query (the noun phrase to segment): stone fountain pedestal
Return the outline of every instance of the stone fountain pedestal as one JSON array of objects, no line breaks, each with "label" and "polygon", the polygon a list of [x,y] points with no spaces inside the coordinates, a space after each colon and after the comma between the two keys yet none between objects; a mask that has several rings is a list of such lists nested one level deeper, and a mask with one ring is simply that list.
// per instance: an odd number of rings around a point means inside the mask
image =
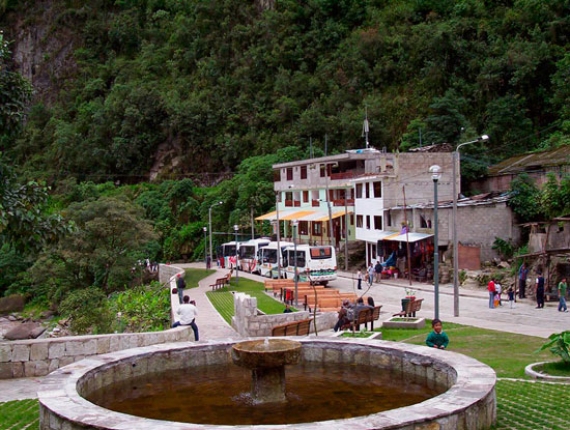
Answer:
[{"label": "stone fountain pedestal", "polygon": [[295,364],[299,361],[301,349],[301,343],[284,339],[267,339],[246,341],[233,345],[231,352],[234,364],[252,370],[251,394],[253,401],[257,403],[280,402],[286,401],[285,390],[285,364]]}]

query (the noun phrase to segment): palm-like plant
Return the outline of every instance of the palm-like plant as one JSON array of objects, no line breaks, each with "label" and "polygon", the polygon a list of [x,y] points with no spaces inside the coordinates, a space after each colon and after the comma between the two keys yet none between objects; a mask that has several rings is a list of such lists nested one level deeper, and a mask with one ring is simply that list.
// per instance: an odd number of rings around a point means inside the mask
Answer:
[{"label": "palm-like plant", "polygon": [[561,356],[562,360],[566,365],[570,366],[570,331],[562,331],[564,332],[551,334],[548,341],[540,348],[536,352],[540,352],[547,349],[549,349],[553,354]]}]

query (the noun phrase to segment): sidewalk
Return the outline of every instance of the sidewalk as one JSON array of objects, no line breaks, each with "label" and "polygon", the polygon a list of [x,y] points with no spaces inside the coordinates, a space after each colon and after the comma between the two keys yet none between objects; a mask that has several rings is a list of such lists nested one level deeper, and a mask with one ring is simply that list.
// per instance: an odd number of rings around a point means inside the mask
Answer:
[{"label": "sidewalk", "polygon": [[[553,333],[570,329],[570,313],[558,313],[557,302],[547,302],[544,309],[535,309],[535,303],[530,299],[518,300],[515,309],[510,309],[508,301],[503,301],[503,306],[495,309],[488,309],[488,294],[486,289],[476,290],[460,289],[459,302],[460,317],[453,317],[453,286],[449,284],[439,285],[439,304],[440,318],[445,321],[502,331],[546,338]],[[424,298],[420,317],[434,318],[434,285],[414,281],[410,287],[409,281],[405,279],[390,279],[374,284],[370,289],[364,281],[362,290],[357,290],[356,274],[340,271],[336,281],[330,283],[330,287],[345,291],[353,291],[366,296],[372,296],[377,305],[382,305],[381,321],[388,319],[392,314],[401,310],[401,300],[405,295],[406,287],[416,291],[416,296]],[[205,293],[210,290],[209,286],[217,278],[227,273],[227,269],[217,269],[216,273],[202,280],[198,288],[188,288],[185,293],[196,301],[199,312],[197,319],[201,340],[219,340],[238,339],[239,335],[222,318],[216,311],[208,299]],[[0,380],[0,403],[12,400],[36,398],[37,388],[42,381],[41,377],[4,380]],[[177,264],[180,268],[203,268],[203,263]],[[260,276],[240,272],[238,276],[264,282]],[[332,334],[332,330],[320,332],[320,337]]]}]

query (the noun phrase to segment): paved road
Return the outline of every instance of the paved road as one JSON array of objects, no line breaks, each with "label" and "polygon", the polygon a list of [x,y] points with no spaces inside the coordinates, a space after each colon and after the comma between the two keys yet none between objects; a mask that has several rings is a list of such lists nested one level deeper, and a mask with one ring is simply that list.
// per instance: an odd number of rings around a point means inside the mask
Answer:
[{"label": "paved road", "polygon": [[[453,317],[453,290],[451,284],[442,284],[439,289],[439,313],[442,320],[468,325],[508,332],[547,338],[552,333],[570,329],[570,313],[561,313],[557,311],[557,302],[548,302],[543,309],[535,309],[535,303],[530,299],[524,299],[516,303],[515,309],[510,309],[508,301],[504,301],[502,308],[488,309],[488,294],[486,289],[476,290],[460,289],[460,317]],[[377,304],[383,304],[381,320],[385,320],[401,309],[401,300],[405,295],[405,287],[416,290],[416,296],[425,299],[419,315],[431,318],[434,316],[434,285],[414,282],[411,288],[407,279],[390,279],[369,288],[365,283],[362,293],[372,296]],[[220,317],[208,300],[205,293],[216,278],[226,274],[227,270],[218,269],[218,272],[203,280],[198,288],[187,290],[192,299],[196,300],[199,311],[197,321],[200,331],[200,340],[224,339],[239,338],[238,334]],[[0,402],[36,397],[36,391],[43,378],[23,378],[8,380],[0,380]],[[357,292],[355,274],[340,272],[338,280],[331,282],[330,287],[337,288],[343,291],[352,291]],[[240,272],[240,276],[263,281],[262,277]],[[203,264],[184,264],[179,267],[203,267]],[[320,336],[328,336],[331,332],[320,332]]]}]

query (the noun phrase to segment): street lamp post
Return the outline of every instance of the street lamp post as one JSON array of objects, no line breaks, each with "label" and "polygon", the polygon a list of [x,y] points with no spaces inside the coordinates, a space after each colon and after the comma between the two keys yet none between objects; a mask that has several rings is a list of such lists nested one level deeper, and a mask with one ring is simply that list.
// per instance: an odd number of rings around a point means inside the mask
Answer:
[{"label": "street lamp post", "polygon": [[434,185],[434,273],[434,318],[439,318],[439,270],[438,241],[438,211],[437,213],[438,205],[438,182],[441,177],[441,169],[439,165],[434,165],[429,168],[429,172],[432,173],[432,178]]},{"label": "street lamp post", "polygon": [[293,231],[294,253],[294,295],[295,307],[299,306],[298,305],[298,280],[297,257],[297,233],[298,221],[293,219],[292,224]]},{"label": "street lamp post", "polygon": [[209,269],[208,265],[207,246],[207,236],[206,238],[207,231],[207,227],[203,227],[204,237],[204,245],[205,251],[204,249],[205,255],[205,261],[206,269]]},{"label": "street lamp post", "polygon": [[276,229],[277,247],[277,279],[281,279],[281,260],[282,256],[280,244],[280,231],[279,208],[279,202],[280,192],[276,192],[275,194],[276,198],[276,223],[277,231]]},{"label": "street lamp post", "polygon": [[219,201],[210,206],[208,214],[209,214],[209,250],[210,260],[211,262],[213,258],[212,245],[212,208],[216,206],[224,204],[223,203],[223,201]]},{"label": "street lamp post", "polygon": [[235,237],[235,260],[236,280],[236,287],[239,283],[239,279],[238,260],[238,233],[239,227],[236,223],[236,225],[234,225]]},{"label": "street lamp post", "polygon": [[453,185],[453,200],[452,221],[453,263],[453,284],[454,306],[454,316],[459,317],[459,272],[457,224],[457,201],[458,197],[457,182],[460,182],[460,168],[459,163],[460,155],[459,151],[461,147],[470,144],[489,140],[489,135],[483,135],[474,140],[462,143],[458,145],[453,153],[452,167]]}]

